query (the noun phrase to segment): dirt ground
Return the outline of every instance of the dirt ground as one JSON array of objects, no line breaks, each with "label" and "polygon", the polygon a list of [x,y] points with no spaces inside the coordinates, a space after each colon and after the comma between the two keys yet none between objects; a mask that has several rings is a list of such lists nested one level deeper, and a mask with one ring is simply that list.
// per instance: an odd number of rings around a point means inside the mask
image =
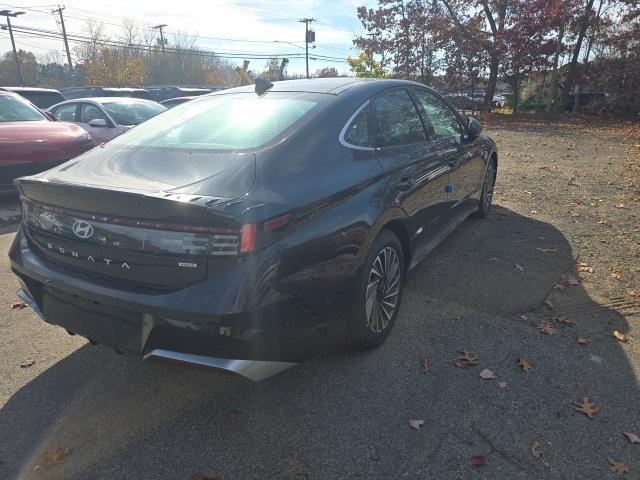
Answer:
[{"label": "dirt ground", "polygon": [[[7,306],[15,300],[15,282],[3,254],[0,286],[0,372],[0,478],[45,479],[353,479],[575,479],[640,478],[640,447],[627,434],[640,434],[640,124],[598,119],[490,115],[482,117],[486,132],[498,141],[500,155],[494,207],[487,219],[466,221],[410,275],[395,330],[382,347],[365,353],[338,348],[259,384],[225,373],[148,362],[87,343],[37,319],[31,310],[10,311]],[[460,368],[453,363],[465,349],[476,354],[478,363]],[[8,251],[15,227],[0,229],[0,250]],[[15,201],[3,200],[0,212],[15,212]],[[410,420],[424,421],[420,429],[411,428]]]}]

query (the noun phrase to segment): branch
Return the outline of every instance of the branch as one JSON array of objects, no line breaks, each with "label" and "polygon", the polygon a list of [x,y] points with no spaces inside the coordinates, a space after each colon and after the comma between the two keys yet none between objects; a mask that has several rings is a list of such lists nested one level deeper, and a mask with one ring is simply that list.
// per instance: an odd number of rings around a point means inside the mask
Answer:
[{"label": "branch", "polygon": [[448,0],[442,0],[450,16],[456,25],[463,34],[471,41],[476,44],[481,46],[487,50],[491,50],[492,47],[491,42],[486,41],[477,39],[461,21],[455,13],[453,9]]}]

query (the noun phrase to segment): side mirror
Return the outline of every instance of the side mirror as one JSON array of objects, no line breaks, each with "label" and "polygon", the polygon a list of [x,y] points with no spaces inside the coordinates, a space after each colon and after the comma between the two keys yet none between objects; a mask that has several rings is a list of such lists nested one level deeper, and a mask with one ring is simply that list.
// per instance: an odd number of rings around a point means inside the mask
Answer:
[{"label": "side mirror", "polygon": [[476,119],[469,116],[467,124],[467,138],[472,140],[478,138],[482,131],[482,126],[480,122]]},{"label": "side mirror", "polygon": [[48,111],[43,111],[43,112],[47,118],[48,117],[51,121],[57,121],[56,117],[55,116],[52,112]]},{"label": "side mirror", "polygon": [[107,127],[107,123],[105,119],[99,119],[94,119],[89,121],[88,125],[92,127],[96,127],[99,128],[103,127]]}]

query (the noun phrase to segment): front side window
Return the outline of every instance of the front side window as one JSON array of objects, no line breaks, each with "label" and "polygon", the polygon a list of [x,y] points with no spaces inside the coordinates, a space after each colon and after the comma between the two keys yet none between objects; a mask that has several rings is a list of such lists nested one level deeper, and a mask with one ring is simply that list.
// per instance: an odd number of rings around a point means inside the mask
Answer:
[{"label": "front side window", "polygon": [[25,100],[15,97],[7,95],[0,95],[0,122],[42,121],[47,118],[38,110]]},{"label": "front side window", "polygon": [[174,108],[160,116],[149,121],[110,142],[110,144],[127,147],[145,147],[178,150],[237,150],[257,148],[279,135],[313,109],[318,103],[300,96],[276,97],[267,95],[260,97],[253,94],[206,96],[196,99]]},{"label": "front side window", "polygon": [[56,120],[60,121],[69,122],[77,122],[76,113],[77,107],[77,103],[71,103],[69,104],[61,105],[53,110],[54,115]]},{"label": "front side window", "polygon": [[460,124],[457,117],[449,107],[440,99],[431,93],[425,90],[416,90],[415,94],[419,102],[426,113],[435,132],[436,138],[445,138],[459,135],[462,133]]},{"label": "front side window", "polygon": [[403,89],[397,89],[379,96],[374,99],[374,103],[376,124],[376,137],[377,145],[383,147],[405,145],[427,141],[427,137],[418,113],[407,91]]},{"label": "front side window", "polygon": [[80,122],[84,123],[88,123],[93,120],[98,119],[102,119],[109,123],[110,123],[107,118],[105,114],[96,106],[92,104],[87,103],[83,103],[81,109],[80,118]]},{"label": "front side window", "polygon": [[370,107],[368,102],[360,111],[351,122],[345,131],[344,138],[345,142],[353,146],[366,147],[373,147],[373,132]]},{"label": "front side window", "polygon": [[150,102],[130,101],[124,100],[115,102],[105,102],[102,104],[105,109],[118,125],[129,126],[133,126],[138,125],[161,113],[167,109],[162,105]]}]

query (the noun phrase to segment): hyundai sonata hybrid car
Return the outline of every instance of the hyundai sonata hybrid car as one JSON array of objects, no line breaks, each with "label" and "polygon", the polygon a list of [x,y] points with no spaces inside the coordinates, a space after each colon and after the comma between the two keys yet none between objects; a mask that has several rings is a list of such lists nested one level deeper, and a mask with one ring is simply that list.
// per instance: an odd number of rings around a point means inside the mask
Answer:
[{"label": "hyundai sonata hybrid car", "polygon": [[495,143],[483,134],[476,119],[464,120],[440,95],[420,84],[407,81],[336,78],[276,82],[257,81],[256,85],[220,91],[177,106],[96,149],[47,172],[17,180],[23,206],[23,222],[10,251],[11,266],[21,282],[20,296],[46,321],[96,342],[145,357],[227,369],[258,381],[293,365],[339,337],[362,349],[380,345],[390,333],[398,314],[406,274],[469,215],[483,217],[490,207],[498,160]]}]

